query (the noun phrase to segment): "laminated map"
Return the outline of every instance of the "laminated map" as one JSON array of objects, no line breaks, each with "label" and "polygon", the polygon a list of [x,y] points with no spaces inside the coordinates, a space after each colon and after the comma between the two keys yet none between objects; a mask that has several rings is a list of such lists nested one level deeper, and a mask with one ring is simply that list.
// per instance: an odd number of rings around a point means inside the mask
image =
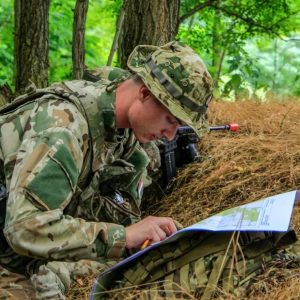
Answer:
[{"label": "laminated map", "polygon": [[178,231],[161,242],[153,243],[148,247],[130,256],[117,264],[104,273],[115,270],[136,259],[148,251],[161,245],[175,241],[188,233],[198,231],[200,235],[201,233],[209,231],[252,231],[283,232],[288,231],[290,225],[291,217],[295,202],[298,202],[300,198],[300,192],[296,190],[272,196],[253,202],[233,208],[228,209],[192,225]]}]

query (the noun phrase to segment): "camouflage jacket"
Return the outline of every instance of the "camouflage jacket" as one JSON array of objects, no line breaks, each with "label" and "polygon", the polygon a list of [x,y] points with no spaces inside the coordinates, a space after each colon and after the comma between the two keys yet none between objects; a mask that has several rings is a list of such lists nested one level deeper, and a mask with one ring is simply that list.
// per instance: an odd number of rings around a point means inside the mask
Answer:
[{"label": "camouflage jacket", "polygon": [[[115,92],[108,81],[100,81],[93,83],[82,81],[69,81],[35,92],[19,105],[0,116],[0,149],[1,179],[5,184],[9,192],[4,233],[13,253],[19,256],[42,259],[65,260],[92,259],[98,260],[101,258],[118,259],[124,254],[125,242],[125,226],[139,219],[139,207],[141,196],[142,180],[149,160],[137,142],[131,130],[117,130],[115,122]],[[0,264],[9,265],[10,259],[0,254]],[[115,189],[124,194],[125,198],[108,195]],[[105,190],[110,185],[111,189]]]}]

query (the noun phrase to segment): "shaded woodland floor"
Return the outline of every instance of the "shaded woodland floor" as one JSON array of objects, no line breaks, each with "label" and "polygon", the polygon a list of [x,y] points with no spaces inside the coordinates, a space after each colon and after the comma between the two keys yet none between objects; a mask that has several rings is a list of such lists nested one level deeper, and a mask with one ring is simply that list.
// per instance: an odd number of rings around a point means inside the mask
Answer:
[{"label": "shaded woodland floor", "polygon": [[[201,140],[197,146],[201,155],[200,161],[188,165],[181,169],[169,188],[169,194],[159,200],[152,199],[146,203],[144,215],[170,216],[187,226],[223,210],[283,192],[300,189],[300,102],[291,100],[282,103],[276,102],[261,103],[253,102],[236,102],[232,103],[216,102],[211,105],[209,113],[210,125],[226,124],[235,122],[240,124],[240,132],[211,132]],[[281,274],[270,276],[266,273],[257,278],[259,288],[254,289],[248,299],[300,299],[300,269],[295,269],[289,273],[288,278]],[[88,299],[89,292],[94,278],[79,280],[70,292],[67,299]],[[296,205],[293,217],[293,224],[296,234],[300,235],[300,209]],[[224,299],[236,299],[232,296],[227,295]]]}]

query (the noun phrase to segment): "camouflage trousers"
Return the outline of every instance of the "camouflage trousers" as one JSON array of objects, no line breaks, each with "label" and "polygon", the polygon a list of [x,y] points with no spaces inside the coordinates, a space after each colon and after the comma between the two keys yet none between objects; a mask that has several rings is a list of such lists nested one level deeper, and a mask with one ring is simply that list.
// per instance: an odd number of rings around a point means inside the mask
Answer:
[{"label": "camouflage trousers", "polygon": [[116,262],[110,261],[105,263],[87,260],[83,260],[76,262],[60,262],[58,261],[52,262],[39,266],[38,270],[28,278],[23,275],[11,272],[0,266],[0,300],[15,300],[24,299],[22,300],[31,299],[65,299],[65,293],[67,292],[71,285],[77,278],[89,276],[98,274],[107,268],[111,267]]}]

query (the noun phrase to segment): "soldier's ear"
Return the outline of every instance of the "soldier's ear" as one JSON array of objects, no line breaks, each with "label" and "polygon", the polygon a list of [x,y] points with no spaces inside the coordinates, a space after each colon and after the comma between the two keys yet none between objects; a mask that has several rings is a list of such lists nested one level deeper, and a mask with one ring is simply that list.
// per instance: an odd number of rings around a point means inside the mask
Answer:
[{"label": "soldier's ear", "polygon": [[139,92],[139,99],[143,102],[149,99],[151,96],[152,95],[150,91],[145,85],[141,85]]}]

